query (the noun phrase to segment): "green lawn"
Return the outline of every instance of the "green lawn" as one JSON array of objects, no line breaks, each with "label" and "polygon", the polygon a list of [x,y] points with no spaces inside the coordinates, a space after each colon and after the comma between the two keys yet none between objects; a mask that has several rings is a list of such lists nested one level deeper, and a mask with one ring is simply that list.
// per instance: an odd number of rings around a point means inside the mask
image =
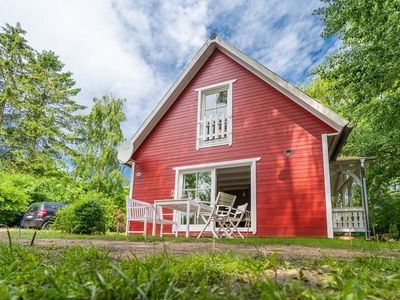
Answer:
[{"label": "green lawn", "polygon": [[178,299],[284,299],[288,298],[305,299],[361,299],[367,296],[388,299],[400,299],[400,259],[371,256],[343,261],[325,258],[317,260],[285,261],[274,254],[270,256],[256,255],[237,255],[229,254],[174,256],[165,254],[161,256],[153,256],[143,259],[121,259],[112,258],[105,252],[96,248],[72,247],[60,248],[20,246],[15,244],[0,243],[0,299]]},{"label": "green lawn", "polygon": [[[216,242],[221,243],[228,243],[249,244],[259,246],[275,244],[288,245],[297,245],[321,248],[337,248],[363,250],[380,250],[385,249],[396,250],[400,250],[400,242],[390,243],[386,242],[366,241],[362,239],[347,240],[337,239],[313,238],[264,238],[251,237],[244,239],[237,238],[231,239],[217,239]],[[144,241],[144,237],[140,235],[130,236],[125,236],[124,234],[108,233],[104,235],[85,235],[69,234],[51,230],[42,230],[37,232],[36,238],[41,238],[84,239],[95,239],[116,240],[120,241],[124,240],[131,241]],[[200,241],[198,242],[211,241],[211,238],[204,238],[198,239],[192,238],[188,239],[183,237],[175,238],[176,237],[153,238],[149,237],[145,241],[157,241],[166,240],[172,242],[184,242],[188,241],[193,242]],[[11,235],[15,238],[22,238],[29,239],[33,237],[34,230],[26,230],[10,229]],[[4,228],[2,235],[5,235]]]}]

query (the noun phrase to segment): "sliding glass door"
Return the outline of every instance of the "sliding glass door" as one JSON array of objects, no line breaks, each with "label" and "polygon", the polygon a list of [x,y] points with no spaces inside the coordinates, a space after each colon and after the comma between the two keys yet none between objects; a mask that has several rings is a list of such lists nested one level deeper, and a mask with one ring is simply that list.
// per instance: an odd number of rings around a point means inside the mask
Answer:
[{"label": "sliding glass door", "polygon": [[[181,188],[180,189],[180,198],[184,198],[195,199],[207,203],[212,204],[213,195],[215,184],[213,173],[213,170],[202,170],[200,171],[193,171],[181,174],[180,177]],[[203,219],[196,214],[191,214],[189,219],[192,226],[204,224]],[[180,224],[182,225],[186,224],[186,219],[187,217],[185,213],[180,213]]]}]

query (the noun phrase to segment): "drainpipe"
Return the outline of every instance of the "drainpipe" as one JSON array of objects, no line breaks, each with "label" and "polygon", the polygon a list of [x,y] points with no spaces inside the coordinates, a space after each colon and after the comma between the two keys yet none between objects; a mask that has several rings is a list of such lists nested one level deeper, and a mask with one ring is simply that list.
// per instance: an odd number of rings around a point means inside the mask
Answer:
[{"label": "drainpipe", "polygon": [[366,183],[365,172],[365,159],[363,158],[361,159],[360,160],[360,169],[361,185],[361,189],[362,203],[364,208],[365,226],[366,231],[365,234],[365,239],[370,239],[369,217],[368,206],[368,199]]}]

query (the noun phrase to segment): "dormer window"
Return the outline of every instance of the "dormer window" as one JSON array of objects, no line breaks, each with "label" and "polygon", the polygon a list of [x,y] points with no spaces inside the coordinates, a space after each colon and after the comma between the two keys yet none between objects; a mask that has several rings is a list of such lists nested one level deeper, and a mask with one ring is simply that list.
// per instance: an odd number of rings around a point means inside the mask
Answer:
[{"label": "dormer window", "polygon": [[233,80],[224,82],[197,89],[198,95],[198,109],[197,132],[197,136],[196,149],[206,147],[232,144],[232,84],[237,80]]}]

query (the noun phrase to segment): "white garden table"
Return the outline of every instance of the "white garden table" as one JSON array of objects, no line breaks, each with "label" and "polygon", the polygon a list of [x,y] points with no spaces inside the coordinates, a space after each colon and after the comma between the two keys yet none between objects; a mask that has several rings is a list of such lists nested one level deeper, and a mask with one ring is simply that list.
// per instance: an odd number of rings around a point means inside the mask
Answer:
[{"label": "white garden table", "polygon": [[[190,213],[196,213],[200,215],[204,214],[208,214],[212,213],[213,209],[212,207],[208,205],[197,200],[187,199],[169,199],[167,200],[158,200],[154,201],[155,211],[158,211],[158,208],[165,208],[180,212],[186,213],[186,237],[189,237],[190,229],[190,216],[189,218]],[[152,236],[156,236],[156,221],[155,223],[156,214],[153,214],[153,219]]]}]

